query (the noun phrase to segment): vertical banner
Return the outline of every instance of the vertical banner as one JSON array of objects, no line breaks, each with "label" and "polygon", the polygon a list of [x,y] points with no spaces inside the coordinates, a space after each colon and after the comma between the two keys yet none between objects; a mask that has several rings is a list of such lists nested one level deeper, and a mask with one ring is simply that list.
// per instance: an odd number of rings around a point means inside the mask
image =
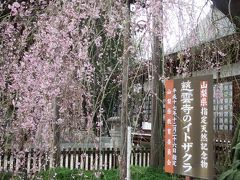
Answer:
[{"label": "vertical banner", "polygon": [[167,80],[165,84],[165,157],[165,172],[172,173],[183,175],[205,179],[212,179],[214,174],[213,147],[214,140],[213,123],[213,76],[200,76],[202,77],[197,77],[181,79]]},{"label": "vertical banner", "polygon": [[173,173],[173,137],[172,139],[173,135],[173,88],[174,84],[173,80],[170,80],[166,81],[166,94],[165,98],[166,102],[165,109],[166,109],[165,118],[166,119],[165,126],[165,160],[165,171],[169,173]]}]

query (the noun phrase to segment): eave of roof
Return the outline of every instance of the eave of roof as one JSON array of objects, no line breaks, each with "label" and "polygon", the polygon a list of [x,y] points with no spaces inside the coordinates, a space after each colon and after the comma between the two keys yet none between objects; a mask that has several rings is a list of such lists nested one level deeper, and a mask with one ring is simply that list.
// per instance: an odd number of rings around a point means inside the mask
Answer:
[{"label": "eave of roof", "polygon": [[238,0],[212,0],[212,1],[214,5],[215,6],[223,13],[231,19],[231,17],[233,22],[239,29],[240,27],[240,19],[239,21],[240,15],[240,1]]}]

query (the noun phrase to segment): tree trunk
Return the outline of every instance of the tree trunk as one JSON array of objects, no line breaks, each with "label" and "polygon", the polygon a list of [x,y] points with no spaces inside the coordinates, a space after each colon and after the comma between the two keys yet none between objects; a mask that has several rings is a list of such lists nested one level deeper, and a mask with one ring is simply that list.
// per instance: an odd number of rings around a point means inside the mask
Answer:
[{"label": "tree trunk", "polygon": [[60,128],[57,122],[60,117],[59,112],[58,100],[56,97],[54,100],[54,120],[52,125],[53,129],[53,153],[54,167],[60,167],[60,155],[61,151],[60,146]]},{"label": "tree trunk", "polygon": [[[163,132],[163,85],[160,79],[163,75],[163,64],[164,66],[163,59],[162,37],[161,37],[155,33],[153,34],[154,38],[153,43],[152,65],[152,94],[151,115],[151,122],[152,126],[151,133],[151,151],[150,166],[163,170],[164,158]],[[162,29],[162,18],[159,18],[153,17],[153,25],[154,29]],[[161,8],[159,8],[159,16],[161,16],[162,5],[161,3]],[[158,0],[155,0],[156,4]],[[160,0],[161,2],[162,4],[162,0]]]},{"label": "tree trunk", "polygon": [[122,74],[123,78],[122,83],[122,100],[121,119],[121,140],[120,159],[120,178],[121,180],[125,180],[127,176],[127,137],[128,117],[128,73],[129,63],[129,59],[130,33],[130,11],[129,0],[127,0],[124,4],[125,7],[127,12],[125,18],[126,21],[124,29],[124,42],[123,67]]}]

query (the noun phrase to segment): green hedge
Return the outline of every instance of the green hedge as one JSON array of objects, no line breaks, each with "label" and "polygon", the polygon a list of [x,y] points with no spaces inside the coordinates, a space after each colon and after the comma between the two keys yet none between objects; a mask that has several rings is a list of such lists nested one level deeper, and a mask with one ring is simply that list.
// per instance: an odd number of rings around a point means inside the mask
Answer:
[{"label": "green hedge", "polygon": [[12,176],[12,174],[7,172],[8,173],[5,173],[1,172],[0,175],[0,180],[9,180]]},{"label": "green hedge", "polygon": [[[72,170],[65,168],[55,168],[57,169],[52,169],[45,171],[43,171],[38,174],[38,178],[40,178],[44,180],[54,179],[59,180],[67,180],[71,179],[82,180],[95,180],[99,179],[104,180],[114,180],[119,179],[119,171],[116,169],[107,170],[95,171],[85,171],[74,169],[76,170]],[[131,179],[134,180],[154,180],[158,179],[165,180],[170,180],[177,179],[176,177],[168,175],[169,174],[161,173],[159,170],[151,168],[135,167],[131,167]]]},{"label": "green hedge", "polygon": [[[94,171],[85,171],[77,169],[69,170],[71,169],[65,168],[53,168],[55,169],[51,169],[44,171],[40,171],[34,179],[37,180],[41,179],[42,180],[50,180],[48,179],[55,180],[100,180],[115,180],[119,179],[119,170],[117,169],[106,170]],[[159,180],[157,179],[164,180],[177,180],[177,177],[165,173],[161,173],[160,170],[148,167],[142,167],[134,166],[132,167],[131,168],[131,180]],[[15,180],[26,179],[22,177],[22,178],[14,176],[10,173],[6,172],[7,173],[0,173],[0,180],[8,180],[10,179]]]},{"label": "green hedge", "polygon": [[172,176],[165,173],[161,173],[160,170],[148,167],[147,168],[134,166],[132,167],[131,168],[131,179],[134,180],[159,180],[157,179],[162,180],[176,180],[179,179],[175,176]]},{"label": "green hedge", "polygon": [[13,175],[11,172],[0,172],[0,180],[20,180],[24,178],[21,178],[18,176]]}]

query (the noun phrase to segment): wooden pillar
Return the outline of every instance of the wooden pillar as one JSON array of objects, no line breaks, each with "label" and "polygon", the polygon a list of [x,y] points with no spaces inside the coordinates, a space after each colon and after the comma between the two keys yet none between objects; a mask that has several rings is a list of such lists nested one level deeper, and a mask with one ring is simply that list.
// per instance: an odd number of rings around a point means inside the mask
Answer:
[{"label": "wooden pillar", "polygon": [[54,121],[52,122],[53,134],[53,158],[54,162],[53,166],[56,167],[60,167],[60,158],[61,154],[60,145],[60,127],[58,123],[57,122],[60,117],[59,111],[58,98],[55,98],[54,101],[53,105],[54,111]]},{"label": "wooden pillar", "polygon": [[126,20],[125,24],[123,37],[124,39],[123,64],[122,62],[123,67],[122,74],[123,79],[122,80],[122,100],[121,119],[121,139],[120,158],[120,178],[121,180],[125,180],[127,177],[127,128],[129,123],[127,122],[129,121],[128,116],[128,77],[129,61],[130,51],[129,53],[130,41],[130,5],[129,0],[125,0],[127,1],[123,1],[124,8],[126,9],[125,20]]},{"label": "wooden pillar", "polygon": [[[151,151],[150,166],[154,167],[155,168],[159,168],[163,171],[164,160],[164,156],[163,129],[163,87],[164,89],[163,84],[160,79],[163,75],[163,65],[164,67],[163,59],[163,55],[162,38],[159,34],[155,32],[153,35],[153,39],[154,39],[153,43],[152,62],[152,78],[153,76],[152,85],[152,93],[151,116]],[[153,22],[153,26],[155,30],[160,28],[161,31],[162,27],[162,18],[156,17],[152,17],[154,18]],[[162,0],[157,0],[153,1],[156,3],[160,1],[160,6],[158,10],[159,12],[159,16],[162,16]]]}]

